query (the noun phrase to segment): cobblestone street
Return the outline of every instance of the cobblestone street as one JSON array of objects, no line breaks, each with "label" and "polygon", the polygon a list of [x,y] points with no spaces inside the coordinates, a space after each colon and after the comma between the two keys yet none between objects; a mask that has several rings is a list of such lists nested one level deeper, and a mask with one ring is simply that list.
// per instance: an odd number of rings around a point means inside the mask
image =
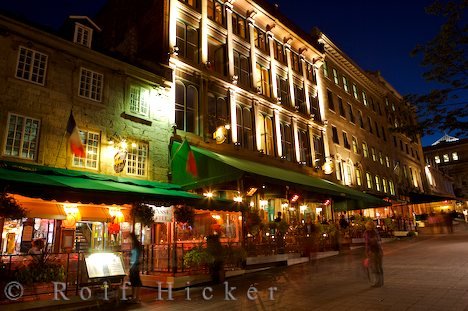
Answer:
[{"label": "cobblestone street", "polygon": [[[228,279],[229,287],[237,287],[231,292],[237,301],[225,301],[225,285],[213,286],[213,298],[207,301],[202,298],[202,286],[190,290],[191,301],[185,301],[186,291],[174,292],[174,301],[156,301],[157,290],[146,290],[142,305],[124,306],[125,309],[158,310],[219,310],[223,308],[231,310],[426,310],[468,310],[468,232],[459,230],[454,235],[423,236],[414,239],[397,241],[384,244],[385,255],[384,260],[385,284],[383,288],[370,288],[361,265],[364,249],[356,249],[348,253],[287,268],[277,268],[232,279]],[[252,283],[258,290],[258,299],[252,301],[247,298],[247,290]],[[270,300],[270,286],[278,289],[272,293],[274,300]],[[211,291],[205,290],[206,296],[211,296]],[[163,292],[162,297],[167,300],[167,293]]]}]

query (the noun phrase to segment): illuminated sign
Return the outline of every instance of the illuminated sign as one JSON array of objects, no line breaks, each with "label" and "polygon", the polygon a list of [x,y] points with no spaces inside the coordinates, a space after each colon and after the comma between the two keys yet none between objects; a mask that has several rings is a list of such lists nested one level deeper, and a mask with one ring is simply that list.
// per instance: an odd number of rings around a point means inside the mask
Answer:
[{"label": "illuminated sign", "polygon": [[127,154],[128,152],[124,149],[118,149],[114,157],[114,170],[117,174],[118,173],[122,172],[126,164]]},{"label": "illuminated sign", "polygon": [[120,255],[116,253],[93,253],[85,255],[85,261],[89,279],[90,278],[98,278],[114,276],[125,276],[126,274],[124,270],[122,259]]},{"label": "illuminated sign", "polygon": [[213,139],[215,139],[217,144],[221,144],[225,142],[227,138],[227,131],[226,126],[219,126],[213,134]]},{"label": "illuminated sign", "polygon": [[173,221],[173,208],[172,206],[168,207],[162,206],[151,206],[154,212],[154,221],[160,223],[168,223]]}]

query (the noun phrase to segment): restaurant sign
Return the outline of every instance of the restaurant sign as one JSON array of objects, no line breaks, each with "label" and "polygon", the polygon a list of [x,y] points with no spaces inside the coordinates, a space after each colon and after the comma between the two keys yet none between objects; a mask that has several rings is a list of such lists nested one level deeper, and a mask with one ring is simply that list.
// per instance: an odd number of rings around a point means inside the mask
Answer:
[{"label": "restaurant sign", "polygon": [[167,206],[156,206],[152,205],[151,207],[153,208],[154,214],[154,221],[158,223],[165,223],[172,222],[173,216],[173,206],[165,207]]},{"label": "restaurant sign", "polygon": [[114,171],[117,173],[121,173],[123,170],[126,164],[127,156],[127,151],[123,149],[118,149],[114,157]]}]

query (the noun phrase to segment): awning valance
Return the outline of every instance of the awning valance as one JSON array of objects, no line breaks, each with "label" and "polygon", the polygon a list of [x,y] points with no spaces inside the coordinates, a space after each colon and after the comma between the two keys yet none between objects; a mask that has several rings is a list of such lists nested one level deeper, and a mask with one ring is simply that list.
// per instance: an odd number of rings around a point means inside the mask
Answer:
[{"label": "awning valance", "polygon": [[[274,181],[283,183],[285,182],[300,185],[310,190],[329,195],[337,199],[337,201],[348,200],[356,201],[353,209],[380,206],[388,206],[390,203],[375,197],[347,187],[323,179],[284,169],[260,163],[221,154],[193,146],[189,149],[180,147],[182,144],[174,141],[171,150],[172,159],[171,166],[174,183],[178,184],[187,189],[196,189],[208,185],[235,180],[247,173],[262,176]],[[194,177],[186,171],[186,164],[189,150],[193,152],[199,172],[198,176]]]},{"label": "awning valance", "polygon": [[429,194],[412,192],[409,194],[410,202],[409,204],[418,204],[435,202],[439,202],[449,200],[458,200],[454,196],[444,195]]},{"label": "awning valance", "polygon": [[196,194],[185,191],[179,185],[111,176],[57,168],[53,168],[36,165],[10,162],[0,162],[0,189],[7,189],[8,192],[46,200],[101,204],[130,204],[134,202],[141,202],[154,201],[163,202],[168,205],[177,204],[188,204],[200,209],[229,210],[236,210],[240,208],[239,204],[229,200],[208,199]]}]

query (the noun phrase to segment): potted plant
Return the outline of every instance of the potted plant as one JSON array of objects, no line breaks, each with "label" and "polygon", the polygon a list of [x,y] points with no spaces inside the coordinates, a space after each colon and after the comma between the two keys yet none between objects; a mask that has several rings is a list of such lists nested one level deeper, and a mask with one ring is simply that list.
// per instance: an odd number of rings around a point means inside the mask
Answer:
[{"label": "potted plant", "polygon": [[194,209],[191,207],[186,205],[182,205],[175,209],[174,213],[175,221],[181,223],[186,223],[190,226],[193,226],[194,222],[194,214],[195,216]]},{"label": "potted plant", "polygon": [[139,222],[144,226],[151,226],[154,222],[154,210],[149,206],[145,204],[139,203],[138,204],[134,204],[131,210],[131,215],[135,222]]}]

